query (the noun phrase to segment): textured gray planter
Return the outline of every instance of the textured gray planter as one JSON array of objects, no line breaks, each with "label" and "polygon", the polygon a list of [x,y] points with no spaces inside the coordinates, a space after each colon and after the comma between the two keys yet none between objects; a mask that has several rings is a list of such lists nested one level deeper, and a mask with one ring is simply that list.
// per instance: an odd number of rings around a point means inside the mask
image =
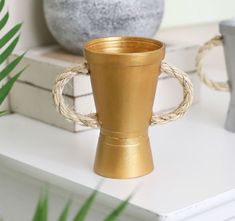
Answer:
[{"label": "textured gray planter", "polygon": [[52,34],[59,44],[71,52],[81,54],[82,52],[83,44],[88,40],[101,37],[114,36],[122,36],[127,35],[136,36],[153,37],[160,25],[164,10],[164,0],[44,0],[44,12],[48,26]]}]

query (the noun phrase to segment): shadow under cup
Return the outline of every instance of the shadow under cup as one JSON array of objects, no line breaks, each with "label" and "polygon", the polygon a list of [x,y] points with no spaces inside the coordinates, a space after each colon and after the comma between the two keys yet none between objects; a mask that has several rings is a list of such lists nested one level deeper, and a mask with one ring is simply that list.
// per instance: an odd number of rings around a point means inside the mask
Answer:
[{"label": "shadow under cup", "polygon": [[103,176],[115,178],[128,178],[142,176],[149,173],[153,170],[153,163],[148,134],[148,128],[151,122],[153,104],[160,70],[161,62],[165,54],[165,46],[162,42],[152,39],[137,37],[110,37],[106,38],[96,39],[85,44],[85,57],[88,63],[97,114],[100,125],[100,135],[97,150],[95,164],[94,168],[95,172]]}]

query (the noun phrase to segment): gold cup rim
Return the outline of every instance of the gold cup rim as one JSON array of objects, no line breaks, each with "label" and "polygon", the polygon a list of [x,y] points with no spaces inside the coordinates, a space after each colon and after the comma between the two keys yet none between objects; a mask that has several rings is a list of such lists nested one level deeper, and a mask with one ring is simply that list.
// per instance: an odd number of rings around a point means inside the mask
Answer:
[{"label": "gold cup rim", "polygon": [[[112,37],[106,37],[94,39],[89,41],[85,43],[84,47],[85,51],[86,51],[93,54],[112,55],[131,56],[135,55],[135,56],[158,53],[160,50],[164,50],[165,46],[166,45],[162,42],[158,40],[150,38],[133,36],[116,36]],[[129,48],[127,46],[131,44],[132,44]]]}]

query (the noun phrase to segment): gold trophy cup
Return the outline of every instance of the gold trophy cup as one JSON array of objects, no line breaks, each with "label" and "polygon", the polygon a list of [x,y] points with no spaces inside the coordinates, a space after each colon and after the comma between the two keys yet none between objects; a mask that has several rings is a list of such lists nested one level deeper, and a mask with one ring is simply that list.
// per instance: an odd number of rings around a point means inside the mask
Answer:
[{"label": "gold trophy cup", "polygon": [[[84,126],[93,127],[100,127],[100,134],[95,161],[94,170],[99,175],[112,178],[130,178],[142,176],[151,172],[154,169],[148,134],[149,125],[162,124],[178,119],[184,115],[192,103],[192,85],[187,75],[179,69],[162,62],[165,52],[165,46],[162,42],[152,39],[137,37],[108,37],[89,41],[85,45],[85,57],[88,63],[71,68],[59,75],[55,83],[53,91],[53,95],[55,103],[60,113],[68,119]],[[63,96],[63,89],[70,79],[79,74],[85,74],[90,75],[97,113],[85,115],[75,112],[66,105]],[[152,110],[158,79],[161,71],[162,71],[178,79],[183,87],[184,95],[184,99],[174,111],[158,115],[154,114]]]}]

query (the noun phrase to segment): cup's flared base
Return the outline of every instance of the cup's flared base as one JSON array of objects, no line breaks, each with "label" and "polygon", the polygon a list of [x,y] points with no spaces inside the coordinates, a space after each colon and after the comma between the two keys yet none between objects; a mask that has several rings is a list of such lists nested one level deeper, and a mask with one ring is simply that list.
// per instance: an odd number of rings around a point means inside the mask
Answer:
[{"label": "cup's flared base", "polygon": [[154,168],[151,150],[148,136],[146,135],[133,138],[118,138],[112,137],[102,134],[100,134],[97,150],[94,168],[94,171],[98,174],[105,177],[119,179],[126,179],[138,177],[146,175],[150,173]]}]

